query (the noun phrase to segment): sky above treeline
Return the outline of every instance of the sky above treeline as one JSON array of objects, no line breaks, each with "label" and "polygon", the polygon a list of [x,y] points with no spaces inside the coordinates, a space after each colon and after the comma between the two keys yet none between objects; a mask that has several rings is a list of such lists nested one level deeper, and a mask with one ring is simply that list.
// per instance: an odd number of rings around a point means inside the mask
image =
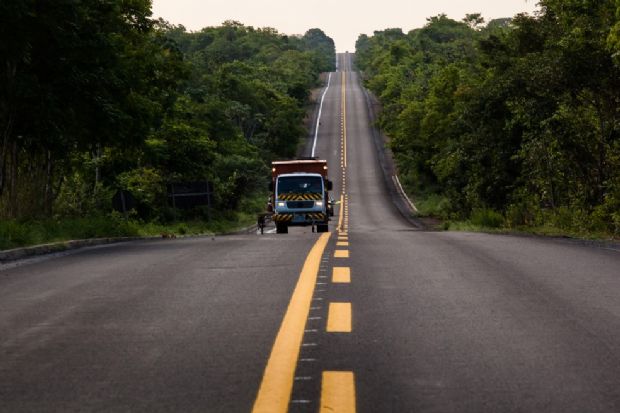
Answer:
[{"label": "sky above treeline", "polygon": [[311,28],[319,28],[335,40],[337,52],[354,51],[355,42],[360,34],[372,35],[373,31],[389,28],[401,28],[406,32],[412,29],[424,26],[427,18],[443,13],[456,20],[460,20],[468,13],[481,13],[487,21],[497,18],[510,17],[523,12],[533,13],[537,8],[537,0],[378,0],[374,1],[352,0],[329,1],[321,0],[153,0],[153,17],[160,17],[174,24],[181,24],[191,31],[196,31],[209,26],[218,26],[227,20],[236,20],[248,26],[274,28],[287,35],[302,34]]}]

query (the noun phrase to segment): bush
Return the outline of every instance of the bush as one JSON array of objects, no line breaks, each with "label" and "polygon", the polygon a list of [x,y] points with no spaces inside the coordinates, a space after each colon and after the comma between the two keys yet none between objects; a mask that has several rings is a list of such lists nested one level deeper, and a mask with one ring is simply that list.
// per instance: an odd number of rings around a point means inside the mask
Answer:
[{"label": "bush", "polygon": [[21,221],[13,220],[0,222],[0,250],[9,249],[23,246],[40,244],[65,240],[95,238],[135,236],[139,234],[139,225],[132,221],[125,221],[117,212],[106,216],[101,216],[86,218],[64,218],[60,220],[54,219]]},{"label": "bush", "polygon": [[85,179],[83,175],[79,173],[74,173],[64,180],[54,206],[54,215],[57,217],[69,217],[90,216],[105,213],[110,211],[114,191],[110,188],[105,187],[99,183],[95,187]]},{"label": "bush", "polygon": [[470,222],[474,225],[483,227],[488,228],[498,228],[503,226],[505,220],[503,216],[499,213],[491,209],[477,209],[472,212],[470,219]]},{"label": "bush", "polygon": [[422,195],[416,197],[415,203],[420,215],[422,216],[447,217],[451,208],[449,199],[443,195],[435,194],[431,194],[426,196]]},{"label": "bush", "polygon": [[138,203],[137,209],[138,215],[142,218],[151,218],[160,214],[161,210],[165,205],[166,195],[166,187],[159,171],[151,168],[138,168],[123,173],[118,176],[118,182],[121,188],[130,191]]}]

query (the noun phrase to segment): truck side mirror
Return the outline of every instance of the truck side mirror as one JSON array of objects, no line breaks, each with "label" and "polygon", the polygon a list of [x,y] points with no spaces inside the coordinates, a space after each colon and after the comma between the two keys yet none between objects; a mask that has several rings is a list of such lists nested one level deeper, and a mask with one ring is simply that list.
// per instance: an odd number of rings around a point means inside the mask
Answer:
[{"label": "truck side mirror", "polygon": [[269,191],[272,192],[274,191],[274,183],[272,182],[270,182],[268,188]]},{"label": "truck side mirror", "polygon": [[332,191],[333,189],[333,185],[332,181],[328,180],[326,180],[327,191]]}]

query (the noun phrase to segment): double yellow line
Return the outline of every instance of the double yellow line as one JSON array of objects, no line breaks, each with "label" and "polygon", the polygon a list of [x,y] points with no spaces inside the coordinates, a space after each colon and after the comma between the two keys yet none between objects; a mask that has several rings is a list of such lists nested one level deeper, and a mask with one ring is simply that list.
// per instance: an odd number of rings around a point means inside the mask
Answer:
[{"label": "double yellow line", "polygon": [[[288,411],[295,377],[295,373],[308,317],[317,280],[322,256],[332,233],[324,233],[317,240],[307,257],[273,346],[252,412],[257,413],[284,413]],[[355,413],[355,389],[353,372],[341,371],[324,371],[322,374],[320,412]],[[341,110],[342,138],[341,147],[342,190],[338,228],[339,235],[338,246],[348,246],[348,218],[346,188],[346,74],[342,71]],[[351,303],[330,303],[326,331],[334,333],[351,333]],[[350,267],[335,267],[332,283],[350,283]],[[336,250],[335,258],[349,258],[348,250]]]},{"label": "double yellow line", "polygon": [[342,181],[342,186],[340,202],[340,209],[338,227],[337,226],[338,231],[342,231],[343,227],[343,216],[346,188],[346,178],[347,156],[347,126],[346,121],[347,117],[346,110],[346,72],[343,71],[341,77],[341,126],[341,159]]},{"label": "double yellow line", "polygon": [[322,255],[330,237],[330,233],[324,233],[319,238],[308,255],[274,344],[253,409],[253,413],[283,413],[288,411],[299,353],[304,333],[306,321],[309,313]]},{"label": "double yellow line", "polygon": [[347,150],[346,152],[347,146],[347,125],[346,120],[347,122],[346,107],[346,72],[342,72],[341,102],[342,124],[342,155],[344,167],[345,169],[347,166]]}]

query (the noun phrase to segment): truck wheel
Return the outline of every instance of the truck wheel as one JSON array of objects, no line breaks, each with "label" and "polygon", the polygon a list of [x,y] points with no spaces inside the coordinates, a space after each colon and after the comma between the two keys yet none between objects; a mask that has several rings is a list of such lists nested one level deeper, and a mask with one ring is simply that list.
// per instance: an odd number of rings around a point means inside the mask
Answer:
[{"label": "truck wheel", "polygon": [[328,224],[317,224],[317,232],[319,233],[328,232]]},{"label": "truck wheel", "polygon": [[277,223],[276,226],[276,233],[281,234],[287,234],[288,232],[288,226],[285,224],[281,223]]}]

